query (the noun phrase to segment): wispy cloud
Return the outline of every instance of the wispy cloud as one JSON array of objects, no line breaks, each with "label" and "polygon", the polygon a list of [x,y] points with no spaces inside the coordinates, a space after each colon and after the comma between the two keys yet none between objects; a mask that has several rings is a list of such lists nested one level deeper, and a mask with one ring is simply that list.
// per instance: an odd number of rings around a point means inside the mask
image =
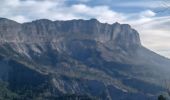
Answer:
[{"label": "wispy cloud", "polygon": [[[77,15],[81,15],[78,17],[84,18],[82,17],[87,18],[96,18],[102,22],[113,23],[117,21],[122,21],[126,18],[123,16],[123,14],[116,12],[112,10],[107,6],[100,6],[90,7],[86,5],[82,4],[76,4],[78,5],[74,5],[70,8],[72,9],[74,14]],[[102,13],[103,11],[104,13],[104,14]]]},{"label": "wispy cloud", "polygon": [[[50,0],[52,1],[46,0],[15,0],[12,2],[8,2],[4,0],[2,1],[0,1],[1,2],[3,3],[3,7],[1,7],[6,9],[0,9],[0,16],[5,17],[21,22],[29,21],[31,20],[43,18],[48,18],[52,20],[62,20],[77,19],[84,18],[82,19],[96,18],[100,20],[102,22],[107,22],[112,23],[116,21],[121,21],[125,18],[124,17],[121,13],[116,12],[112,10],[107,6],[102,5],[91,7],[84,4],[75,4],[68,6],[65,5],[64,0],[62,3],[61,0]],[[86,0],[82,0],[84,3],[85,1],[88,2]],[[100,12],[104,12],[106,14],[104,14]]]},{"label": "wispy cloud", "polygon": [[163,6],[161,5],[162,3],[162,1],[160,1],[156,0],[158,1],[154,0],[156,1],[150,0],[139,0],[141,1],[134,0],[130,0],[132,1],[127,1],[116,4],[117,6],[126,7],[137,7],[150,8],[155,8]]},{"label": "wispy cloud", "polygon": [[134,26],[139,32],[141,36],[143,45],[144,45],[149,48],[158,53],[167,57],[170,57],[170,28],[169,29],[170,21],[170,16],[165,16],[167,17],[155,17],[146,22],[142,22],[139,24],[133,24]]}]

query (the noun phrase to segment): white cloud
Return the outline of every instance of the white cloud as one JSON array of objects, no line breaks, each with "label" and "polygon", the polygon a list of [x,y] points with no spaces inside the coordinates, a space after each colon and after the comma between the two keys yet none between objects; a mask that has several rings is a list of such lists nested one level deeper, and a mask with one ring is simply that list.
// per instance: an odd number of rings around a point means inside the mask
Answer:
[{"label": "white cloud", "polygon": [[147,10],[142,12],[140,14],[141,17],[153,17],[157,14],[156,13],[150,10]]},{"label": "white cloud", "polygon": [[102,6],[90,7],[83,4],[76,4],[78,5],[74,5],[70,8],[75,12],[72,12],[76,15],[81,15],[81,17],[85,17],[83,16],[90,18],[96,18],[100,21],[102,22],[113,23],[117,21],[122,22],[125,18],[123,15],[123,14],[115,12],[111,10],[106,6]]},{"label": "white cloud", "polygon": [[170,31],[169,24],[166,23],[170,23],[170,16],[165,16],[167,17],[155,17],[146,22],[141,22],[139,25],[139,23],[135,25],[134,23],[133,26],[137,29],[140,34],[142,40],[142,44],[147,47],[156,52],[160,54],[170,58]]},{"label": "white cloud", "polygon": [[[25,0],[21,1],[19,0],[15,0],[11,2],[8,2],[4,0],[2,1],[0,1],[1,2],[3,3],[3,9],[0,9],[0,16],[10,18],[17,21],[22,22],[24,22],[42,18],[47,18],[53,20],[62,20],[77,19],[84,18],[82,19],[96,18],[102,22],[105,22],[112,23],[116,21],[122,22],[125,18],[123,15],[123,14],[116,12],[112,11],[108,6],[96,6],[92,7],[82,4],[76,4],[71,6],[67,6],[64,4],[64,0],[62,3],[61,0],[40,0],[42,1],[36,0]],[[104,15],[103,13],[104,11]]]},{"label": "white cloud", "polygon": [[13,16],[8,19],[12,19],[18,22],[24,22],[28,21],[27,17],[26,19],[25,16],[19,15],[15,16]]},{"label": "white cloud", "polygon": [[[64,0],[40,0],[42,1],[38,0],[22,0],[24,1],[18,0],[13,0],[10,2],[6,0],[1,0],[0,3],[3,5],[0,8],[0,16],[3,17],[12,18],[14,20],[17,18],[17,21],[23,22],[28,21],[34,20],[40,18],[49,18],[54,15],[54,16],[59,12],[56,12],[52,9],[58,9],[58,8],[62,9],[63,8],[62,6],[64,2]],[[22,20],[20,20],[18,18],[20,17],[18,17],[19,15]],[[27,19],[28,20],[23,20],[23,19]],[[21,17],[22,15],[22,19]]]}]

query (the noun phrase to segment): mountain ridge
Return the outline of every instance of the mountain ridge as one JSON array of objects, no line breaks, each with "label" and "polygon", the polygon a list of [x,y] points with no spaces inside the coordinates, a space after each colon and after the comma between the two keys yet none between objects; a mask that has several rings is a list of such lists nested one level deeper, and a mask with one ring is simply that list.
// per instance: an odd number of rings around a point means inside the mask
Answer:
[{"label": "mountain ridge", "polygon": [[[115,40],[117,34],[110,33],[108,33],[113,31],[111,30],[115,30],[111,28],[115,27],[118,27],[117,30],[118,31],[122,30],[120,28],[130,29],[131,28],[130,26],[126,24],[122,24],[122,25],[118,23],[113,24],[101,23],[97,20],[96,19],[84,20],[77,20],[61,21],[52,21],[45,19],[39,19],[41,20],[36,20],[31,22],[23,23],[22,24],[18,23],[18,27],[21,27],[20,31],[22,31],[24,27],[30,28],[29,25],[30,24],[34,25],[34,27],[31,27],[35,29],[38,28],[40,27],[36,26],[36,24],[42,25],[40,26],[43,30],[43,27],[47,27],[51,29],[48,30],[53,32],[49,33],[47,33],[52,35],[57,33],[57,31],[62,30],[61,27],[63,27],[68,28],[64,30],[73,31],[73,33],[77,33],[76,27],[80,27],[82,30],[80,32],[82,31],[84,34],[95,33],[100,34],[98,33],[103,34],[105,34],[107,30],[108,31],[106,35],[109,34],[111,35],[107,37],[105,37],[107,41],[112,39],[113,37]],[[136,42],[139,42],[138,44],[140,44],[140,39],[139,38],[138,33],[133,29],[129,30],[130,31],[135,31],[133,32],[130,33],[136,33],[137,37],[136,35]],[[11,22],[12,23],[13,22],[14,24],[14,21],[6,19],[3,18],[4,21],[6,21],[6,24]],[[103,37],[97,37],[98,40],[101,40],[99,39]],[[37,32],[34,32],[34,34],[37,33],[38,36],[38,33]],[[56,30],[52,28],[54,28],[55,26]],[[93,29],[97,29],[96,31]],[[102,29],[100,28],[105,27]],[[16,25],[17,23],[17,22],[15,23]],[[90,27],[87,27],[88,25]],[[46,31],[45,28],[44,31]],[[40,33],[43,34],[43,32]],[[133,38],[131,39],[134,39],[135,37]],[[116,36],[111,36],[114,35]],[[86,27],[84,27],[85,25]],[[30,33],[32,33],[31,31]],[[117,31],[116,33],[118,33]],[[121,34],[120,32],[119,34]],[[103,41],[105,41],[104,39]],[[90,29],[87,29],[88,28]],[[90,30],[92,31],[89,31]]]},{"label": "mountain ridge", "polygon": [[[147,49],[141,44],[138,32],[129,25],[116,23],[113,24],[101,23],[95,19],[87,20],[54,21],[51,21],[47,19],[43,19],[21,24],[11,20],[5,19],[0,19],[0,69],[5,70],[0,72],[0,79],[8,83],[11,90],[20,95],[27,92],[21,89],[25,88],[32,92],[35,88],[35,93],[37,95],[43,94],[42,98],[44,99],[49,97],[58,96],[71,93],[72,94],[88,95],[94,97],[99,97],[103,100],[113,100],[117,97],[117,100],[143,100],[147,98],[154,98],[161,93],[166,91],[161,80],[165,80],[169,79],[169,74],[170,68],[166,65],[170,65],[170,60],[163,57]],[[35,97],[28,93],[25,98],[29,97],[33,99]],[[17,91],[22,91],[21,93]]]}]

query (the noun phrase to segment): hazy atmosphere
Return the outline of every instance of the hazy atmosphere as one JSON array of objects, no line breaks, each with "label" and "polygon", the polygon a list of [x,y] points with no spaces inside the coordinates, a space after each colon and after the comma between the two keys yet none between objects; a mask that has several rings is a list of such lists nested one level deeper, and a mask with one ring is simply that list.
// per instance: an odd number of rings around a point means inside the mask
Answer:
[{"label": "hazy atmosphere", "polygon": [[115,22],[123,23],[127,23],[129,24],[136,29],[137,29],[140,34],[141,40],[143,44],[143,45],[160,54],[170,58],[170,43],[169,45],[170,39],[170,30],[169,26],[170,22],[170,1],[168,0],[138,0],[140,1],[134,0],[9,0],[1,0],[0,3],[1,4],[0,9],[0,16],[3,17],[11,19],[21,23],[38,19],[44,19],[44,18],[52,20],[59,20],[82,19],[86,19],[95,18],[104,23],[109,23],[111,24]]}]

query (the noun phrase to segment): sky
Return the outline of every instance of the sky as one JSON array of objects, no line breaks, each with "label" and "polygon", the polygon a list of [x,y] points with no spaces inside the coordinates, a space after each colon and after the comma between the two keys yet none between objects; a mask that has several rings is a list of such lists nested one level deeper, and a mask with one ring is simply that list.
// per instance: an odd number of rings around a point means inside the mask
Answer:
[{"label": "sky", "polygon": [[30,21],[38,19],[63,20],[80,19],[88,19],[95,18],[99,20],[99,21],[103,23],[107,23],[111,24],[116,22],[129,24],[135,29],[139,32],[141,39],[142,44],[146,47],[156,52],[157,53],[169,58],[170,58],[170,0],[0,0],[0,17],[11,19],[21,23]]}]

